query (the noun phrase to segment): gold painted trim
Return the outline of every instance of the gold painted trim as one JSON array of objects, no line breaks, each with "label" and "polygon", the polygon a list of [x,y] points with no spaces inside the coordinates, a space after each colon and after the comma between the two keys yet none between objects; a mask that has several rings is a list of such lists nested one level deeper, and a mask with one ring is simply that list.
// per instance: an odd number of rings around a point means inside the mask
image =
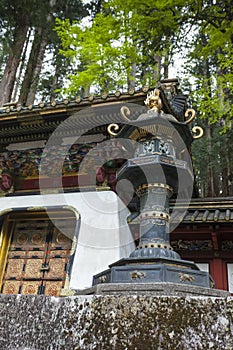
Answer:
[{"label": "gold painted trim", "polygon": [[142,244],[136,249],[139,250],[137,249],[152,248],[161,248],[170,250],[174,250],[173,249],[170,245],[171,244],[166,244],[162,243],[158,244],[159,243],[150,243],[146,244]]},{"label": "gold painted trim", "polygon": [[[52,209],[52,212],[59,213],[60,210],[63,209],[68,210],[74,213],[75,215],[75,217],[78,221],[80,218],[80,214],[76,208],[72,206],[66,205],[65,205],[61,207],[56,209]],[[46,216],[47,210],[50,214],[51,211],[49,207],[46,207],[46,208],[42,206],[37,206],[33,207],[29,207],[25,210],[33,212],[37,211],[40,212],[44,212]]]},{"label": "gold painted trim", "polygon": [[69,286],[70,282],[69,277],[67,273],[66,276],[64,287],[61,289],[60,296],[66,297],[67,296],[73,296],[75,295],[75,291],[69,288]]},{"label": "gold painted trim", "polygon": [[60,294],[61,298],[62,297],[74,296],[76,292],[74,292],[76,291],[68,288],[62,288]]},{"label": "gold painted trim", "polygon": [[65,108],[61,108],[63,109],[55,109],[44,111],[39,111],[39,114],[42,115],[50,114],[54,114],[54,112],[59,113],[65,112],[68,110]]},{"label": "gold painted trim", "polygon": [[[152,152],[150,152],[150,155],[155,155],[153,154],[158,155],[162,155],[160,154],[164,155],[160,152],[156,151]],[[174,156],[170,154],[169,156],[169,154],[165,156],[172,158],[173,160],[174,158]],[[146,154],[144,153],[138,153],[139,156],[143,156]]]},{"label": "gold painted trim", "polygon": [[192,203],[188,205],[183,204],[179,205],[178,203],[169,207],[174,208],[172,207],[181,208],[202,210],[209,209],[215,209],[215,210],[220,208],[223,209],[231,208],[233,211],[233,201],[232,199],[232,204],[227,204],[227,205],[222,204],[222,205],[218,202],[217,201],[215,205],[206,204],[201,202],[193,204]]},{"label": "gold painted trim", "polygon": [[185,113],[185,117],[186,119],[189,118],[189,119],[185,121],[185,124],[189,124],[190,123],[194,120],[195,116],[195,114],[196,114],[194,109],[187,109]]},{"label": "gold painted trim", "polygon": [[129,108],[126,106],[122,106],[120,109],[120,113],[124,120],[128,121],[131,120],[127,117],[129,117],[131,113]]},{"label": "gold painted trim", "polygon": [[72,241],[72,245],[70,251],[70,256],[74,254],[76,250],[78,240],[77,239],[75,235],[75,231],[74,234]]},{"label": "gold painted trim", "polygon": [[171,192],[173,192],[173,188],[170,186],[166,184],[160,183],[150,183],[148,184],[144,184],[139,186],[136,190],[138,192],[148,189],[153,188],[163,188],[169,190]]},{"label": "gold painted trim", "polygon": [[32,207],[28,207],[27,206],[26,211],[45,211],[46,213],[46,208],[42,206],[36,206]]},{"label": "gold painted trim", "polygon": [[12,115],[10,116],[9,116],[5,117],[7,116],[3,117],[1,115],[0,120],[0,121],[11,120],[13,119],[14,120],[18,118],[18,116],[16,115]]},{"label": "gold painted trim", "polygon": [[5,271],[7,261],[8,253],[12,236],[14,224],[9,222],[9,215],[7,215],[3,223],[0,236],[1,236],[0,258],[0,289],[1,291],[3,279]]},{"label": "gold painted trim", "polygon": [[108,191],[112,189],[108,186],[97,186],[96,189],[96,191]]},{"label": "gold painted trim", "polygon": [[72,210],[68,210],[61,208],[56,209],[52,208],[48,209],[48,214],[45,208],[42,209],[44,210],[37,210],[27,211],[27,208],[22,208],[22,210],[18,210],[11,212],[11,214],[9,217],[9,221],[15,221],[21,219],[33,220],[42,219],[50,219],[48,218],[57,219],[76,219],[76,216]]},{"label": "gold painted trim", "polygon": [[201,127],[197,126],[196,126],[192,128],[192,134],[193,132],[195,136],[193,136],[194,139],[198,139],[202,137],[204,133],[203,129]]},{"label": "gold painted trim", "polygon": [[188,274],[184,274],[180,272],[178,275],[179,275],[180,279],[181,282],[185,282],[187,281],[191,283],[195,280],[195,277]]},{"label": "gold painted trim", "polygon": [[[107,130],[110,135],[115,136],[117,135],[117,132],[113,132],[115,131],[118,131],[119,129],[119,125],[114,123],[113,123],[109,125],[108,124]],[[112,129],[115,130],[113,131],[112,132]]]},{"label": "gold painted trim", "polygon": [[[52,188],[50,189],[40,189],[40,191],[42,195],[51,194],[56,194],[60,193],[59,191],[63,188],[61,187],[53,189]],[[29,192],[32,192],[32,190],[28,190],[24,191],[17,191],[20,192],[27,192],[25,191]]]},{"label": "gold painted trim", "polygon": [[135,140],[140,139],[142,141],[143,141],[143,137],[146,137],[147,133],[148,132],[144,129],[140,128],[141,129],[136,128],[136,130],[135,128],[129,136],[129,139]]},{"label": "gold painted trim", "polygon": [[[169,266],[175,266],[181,268],[190,268],[187,266],[177,264],[173,263],[175,264],[169,263],[164,263],[164,265]],[[143,263],[140,263],[140,260],[138,260],[138,264],[149,265],[155,264],[157,265],[161,263],[159,262],[154,261],[150,262],[147,262],[143,261]],[[129,263],[131,262],[126,263],[129,265],[135,265],[135,262]]]},{"label": "gold painted trim", "polygon": [[75,215],[75,216],[78,221],[81,217],[80,213],[75,207],[67,205],[62,206],[63,209],[66,209],[72,211]]},{"label": "gold painted trim", "polygon": [[9,213],[13,211],[13,209],[12,208],[9,208],[5,209],[1,211],[0,212],[0,216],[2,216]]},{"label": "gold painted trim", "polygon": [[170,219],[170,215],[165,212],[157,211],[146,211],[148,212],[141,213],[139,217],[140,220],[154,219],[157,218],[163,220],[169,221]]}]

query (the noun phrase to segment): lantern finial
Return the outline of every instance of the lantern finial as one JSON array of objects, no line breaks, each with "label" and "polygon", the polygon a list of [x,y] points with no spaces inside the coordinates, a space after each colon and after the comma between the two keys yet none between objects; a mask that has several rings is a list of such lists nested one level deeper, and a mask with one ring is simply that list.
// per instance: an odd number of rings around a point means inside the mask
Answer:
[{"label": "lantern finial", "polygon": [[159,89],[154,89],[154,90],[148,93],[147,95],[147,99],[144,101],[146,106],[151,110],[157,110],[159,114],[160,113],[162,109],[162,101],[160,97],[160,93]]}]

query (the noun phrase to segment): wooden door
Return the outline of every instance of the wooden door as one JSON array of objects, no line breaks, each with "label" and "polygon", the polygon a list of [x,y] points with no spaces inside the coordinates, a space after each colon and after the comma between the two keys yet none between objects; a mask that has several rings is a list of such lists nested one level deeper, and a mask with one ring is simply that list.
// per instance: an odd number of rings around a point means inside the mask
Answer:
[{"label": "wooden door", "polygon": [[72,240],[68,238],[56,227],[52,223],[49,219],[41,218],[42,219],[24,220],[18,220],[14,222],[11,242],[10,244],[2,286],[2,293],[7,294],[42,294],[54,296],[58,296],[65,282],[69,260]]}]

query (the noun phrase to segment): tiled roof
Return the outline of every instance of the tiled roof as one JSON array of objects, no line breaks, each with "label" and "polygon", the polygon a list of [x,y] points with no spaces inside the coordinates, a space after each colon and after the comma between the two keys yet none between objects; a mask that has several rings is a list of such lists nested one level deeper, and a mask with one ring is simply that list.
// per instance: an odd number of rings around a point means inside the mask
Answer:
[{"label": "tiled roof", "polygon": [[197,223],[204,222],[226,222],[233,221],[233,207],[232,205],[232,209],[212,209],[206,210],[200,209],[202,210],[197,210],[189,209],[183,220],[183,222],[193,222]]},{"label": "tiled roof", "polygon": [[64,111],[77,108],[77,107],[82,108],[89,106],[96,105],[107,102],[126,101],[130,99],[130,101],[136,101],[137,99],[141,99],[145,97],[149,89],[146,85],[140,89],[137,90],[131,89],[125,92],[116,91],[115,93],[104,93],[101,95],[90,95],[86,97],[77,96],[76,98],[71,100],[65,99],[61,101],[54,100],[50,102],[41,102],[35,105],[23,106],[20,105],[15,102],[5,104],[3,107],[0,107],[0,122],[4,115],[14,114],[18,114],[36,112],[40,111],[44,114],[53,112],[61,110]]},{"label": "tiled roof", "polygon": [[[187,211],[183,220],[184,223],[191,222],[195,223],[226,222],[233,222],[233,197],[224,197],[222,198],[212,198],[196,199],[192,199]],[[185,207],[182,203],[175,204],[178,211],[179,213],[179,208],[181,209]],[[171,202],[172,206],[175,205]]]},{"label": "tiled roof", "polygon": [[[216,198],[194,199],[193,198],[187,209],[185,203],[176,203],[171,201],[171,213],[173,213],[173,221],[180,221],[180,214],[183,218],[182,221],[184,223],[193,223],[197,224],[212,223],[226,223],[233,222],[233,197],[227,197],[221,198]],[[129,222],[137,224],[139,223],[137,213],[133,213],[129,218]],[[182,216],[185,210],[185,217]],[[175,211],[173,210],[175,205]]]},{"label": "tiled roof", "polygon": [[[149,90],[148,86],[144,86],[139,89],[130,89],[125,92],[117,91],[114,93],[104,93],[101,95],[93,95],[83,98],[79,96],[69,101],[68,99],[61,101],[42,102],[36,105],[22,106],[16,103],[8,103],[0,108],[0,135],[3,145],[25,141],[31,141],[44,139],[48,139],[54,131],[60,132],[62,128],[62,136],[67,137],[76,135],[76,129],[82,135],[87,133],[96,134],[101,132],[106,134],[107,125],[115,123],[125,124],[125,121],[137,119],[140,114],[145,113],[146,108],[144,104]],[[178,92],[178,79],[166,79],[160,81],[159,85],[165,113],[171,113],[175,115],[184,117],[184,111],[186,104],[186,97]],[[171,85],[175,93],[171,94]],[[61,123],[62,127],[57,130]],[[102,126],[101,130],[98,129]],[[130,104],[130,108],[127,104]]]},{"label": "tiled roof", "polygon": [[[144,102],[148,91],[148,87],[144,87],[140,90],[134,91],[132,89],[124,93],[117,92],[114,94],[104,94],[101,96],[91,96],[84,98],[78,97],[74,100],[70,101],[66,100],[58,102],[53,100],[51,103],[41,103],[37,105],[24,107],[11,104],[0,109],[0,135],[2,144],[6,144],[25,141],[30,141],[44,139],[48,139],[57,127],[64,121],[67,121],[62,126],[62,131],[65,137],[76,135],[79,129],[79,135],[84,134],[88,128],[93,133],[105,132],[105,128],[100,129],[100,125],[115,123],[120,123],[124,121],[120,113],[120,106],[129,103],[133,106],[136,106],[137,113],[142,113],[141,109],[145,109]],[[93,107],[92,111],[87,107]],[[131,112],[136,116],[136,113]]]}]

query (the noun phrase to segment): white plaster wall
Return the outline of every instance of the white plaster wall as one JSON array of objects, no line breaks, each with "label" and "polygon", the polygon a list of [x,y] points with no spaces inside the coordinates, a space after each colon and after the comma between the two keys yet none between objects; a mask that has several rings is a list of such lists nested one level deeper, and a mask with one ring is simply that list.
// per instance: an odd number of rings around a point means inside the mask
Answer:
[{"label": "white plaster wall", "polygon": [[81,289],[91,286],[93,275],[98,273],[108,268],[108,265],[124,257],[128,257],[130,253],[134,248],[134,244],[132,236],[126,220],[129,212],[116,194],[110,191],[104,191],[102,192],[87,192],[59,194],[36,195],[26,196],[4,197],[0,198],[0,214],[9,208],[14,209],[20,208],[41,207],[48,209],[55,206],[65,206],[72,207],[78,211],[81,217],[81,221],[78,239],[70,281],[70,288],[77,289]]}]

